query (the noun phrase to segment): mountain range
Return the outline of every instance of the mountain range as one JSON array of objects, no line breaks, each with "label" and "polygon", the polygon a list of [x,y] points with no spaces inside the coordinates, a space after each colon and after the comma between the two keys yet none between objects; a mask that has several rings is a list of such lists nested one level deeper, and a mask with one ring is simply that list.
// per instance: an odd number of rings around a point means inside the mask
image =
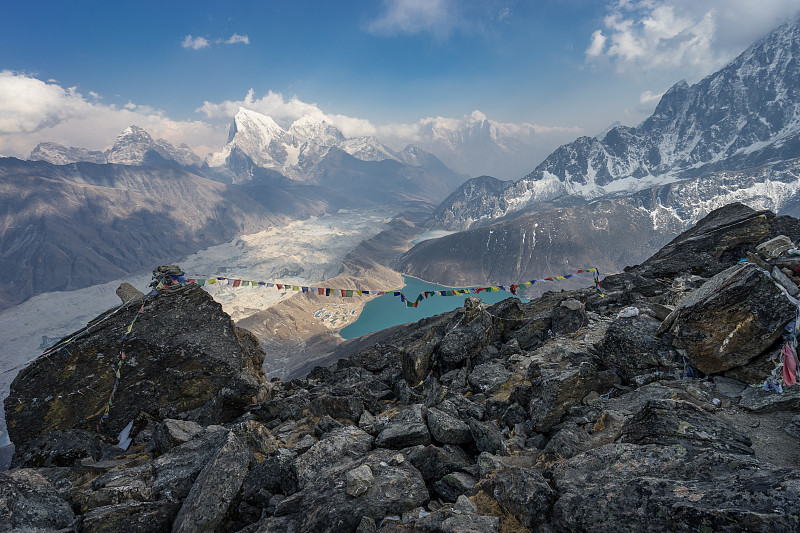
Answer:
[{"label": "mountain range", "polygon": [[616,126],[600,137],[581,137],[557,149],[529,174],[518,181],[504,181],[486,175],[468,181],[451,194],[425,223],[428,228],[455,230],[459,233],[417,245],[398,261],[399,270],[444,284],[509,283],[560,272],[567,267],[584,268],[589,262],[613,271],[638,262],[712,210],[733,201],[783,214],[797,215],[800,208],[800,62],[800,21],[794,21],[775,30],[720,70],[691,86],[682,80],[664,94],[652,115],[635,128]]}]

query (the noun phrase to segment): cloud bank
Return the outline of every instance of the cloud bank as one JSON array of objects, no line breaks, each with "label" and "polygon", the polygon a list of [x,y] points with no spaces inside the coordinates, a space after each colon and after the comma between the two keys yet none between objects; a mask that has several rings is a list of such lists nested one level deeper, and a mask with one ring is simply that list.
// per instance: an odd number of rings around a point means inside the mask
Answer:
[{"label": "cloud bank", "polygon": [[225,139],[225,127],[201,121],[178,121],[170,119],[157,109],[129,102],[122,107],[102,103],[99,95],[90,91],[87,98],[74,87],[65,88],[52,81],[44,82],[30,75],[4,70],[0,72],[0,155],[25,158],[38,143],[47,141],[95,150],[103,150],[109,147],[119,133],[132,124],[139,125],[156,138],[162,138],[177,144],[184,142],[196,150],[199,155],[218,149]]},{"label": "cloud bank", "polygon": [[693,0],[618,0],[609,7],[601,28],[593,32],[585,51],[587,62],[612,64],[619,72],[641,70],[687,68],[699,75],[707,74],[730,60],[760,37],[783,22],[800,14],[800,4],[795,0],[711,0],[700,2]]}]

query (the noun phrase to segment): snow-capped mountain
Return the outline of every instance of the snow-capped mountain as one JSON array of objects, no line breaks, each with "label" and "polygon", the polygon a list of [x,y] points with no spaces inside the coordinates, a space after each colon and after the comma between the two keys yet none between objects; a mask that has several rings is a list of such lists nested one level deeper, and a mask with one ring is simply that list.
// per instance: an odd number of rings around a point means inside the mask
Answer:
[{"label": "snow-capped mountain", "polygon": [[487,118],[482,112],[476,110],[460,119],[439,117],[423,119],[420,123],[419,138],[417,142],[421,148],[434,154],[452,169],[475,176],[486,174],[496,176],[511,178],[523,175],[532,167],[542,161],[558,142],[563,142],[576,133],[574,129],[560,128],[555,131],[526,123],[515,124],[498,122]]},{"label": "snow-capped mountain", "polygon": [[603,197],[629,194],[655,186],[708,175],[713,172],[751,169],[800,157],[800,19],[779,28],[752,46],[722,69],[691,86],[684,81],[679,82],[663,95],[654,113],[636,128],[615,126],[602,137],[582,137],[557,149],[523,179],[498,186],[493,199],[486,199],[478,186],[471,194],[468,182],[441,205],[430,225],[462,230],[475,223],[486,224],[497,218],[530,209],[540,211],[550,205],[569,205]]},{"label": "snow-capped mountain", "polygon": [[32,151],[28,159],[32,161],[43,161],[58,165],[61,165],[78,162],[88,162],[101,164],[107,162],[105,153],[100,151],[90,151],[85,148],[67,147],[57,143],[49,142],[44,142],[37,145]]},{"label": "snow-capped mountain", "polygon": [[228,142],[220,152],[208,155],[207,162],[211,168],[227,167],[236,174],[235,182],[246,182],[253,177],[252,166],[276,171],[296,181],[305,182],[314,182],[318,174],[317,167],[332,148],[336,148],[362,161],[382,161],[387,159],[405,163],[403,156],[387,147],[375,137],[346,138],[335,126],[323,119],[307,116],[296,120],[285,130],[270,117],[241,107],[234,117],[229,133]]},{"label": "snow-capped mountain", "polygon": [[200,167],[203,163],[202,159],[195,154],[188,145],[182,144],[176,147],[164,139],[154,140],[149,133],[136,125],[132,125],[124,130],[116,139],[114,145],[107,152],[91,151],[84,148],[66,147],[57,143],[47,142],[41,143],[33,149],[28,159],[34,161],[45,161],[53,164],[60,165],[81,162],[86,162],[99,164],[112,163],[137,166],[170,163],[185,167]]}]

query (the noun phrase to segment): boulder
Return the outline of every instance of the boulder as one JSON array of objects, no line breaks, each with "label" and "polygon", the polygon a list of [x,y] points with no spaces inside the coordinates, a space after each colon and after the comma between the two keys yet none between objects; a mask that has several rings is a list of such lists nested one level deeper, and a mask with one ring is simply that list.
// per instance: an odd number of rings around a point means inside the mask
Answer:
[{"label": "boulder", "polygon": [[53,431],[37,437],[26,443],[17,445],[15,449],[12,461],[12,467],[70,467],[80,463],[84,459],[98,460],[102,458],[110,458],[123,452],[113,443],[94,432],[86,430],[70,429]]},{"label": "boulder", "polygon": [[493,421],[483,422],[473,419],[469,419],[469,428],[473,439],[478,450],[482,452],[497,453],[505,450],[505,444],[500,430]]},{"label": "boulder", "polygon": [[153,461],[155,476],[152,487],[154,495],[161,499],[181,500],[185,498],[201,470],[221,446],[226,442],[228,431],[220,426],[211,426],[194,439],[174,448]]},{"label": "boulder", "polygon": [[783,294],[768,274],[752,264],[738,264],[716,275],[698,289],[693,291],[682,301],[673,314],[673,321],[669,330],[674,338],[674,345],[685,351],[693,366],[706,374],[718,373],[744,365],[769,348],[780,336],[786,323],[795,316],[796,308]]},{"label": "boulder", "polygon": [[501,465],[492,474],[487,487],[498,504],[518,518],[525,527],[532,529],[543,521],[556,497],[555,493],[541,473],[533,469]]},{"label": "boulder", "polygon": [[201,471],[184,501],[172,527],[172,533],[203,531],[214,531],[222,521],[231,503],[240,490],[248,471],[251,458],[248,448],[233,432],[229,432],[225,441]]},{"label": "boulder", "polygon": [[[63,352],[35,360],[18,374],[11,386],[11,396],[25,398],[43,396],[40,401],[6,403],[6,419],[10,438],[17,445],[24,445],[39,436],[51,431],[69,429],[99,429],[105,436],[116,437],[127,424],[143,411],[156,419],[173,418],[180,414],[205,424],[229,422],[241,413],[242,408],[266,398],[269,388],[262,366],[265,355],[256,338],[248,332],[236,327],[217,302],[199,286],[192,284],[148,297],[141,308],[137,305],[125,307],[115,313],[96,319],[88,332],[77,336]],[[119,373],[118,384],[108,416],[103,416],[115,383],[115,370]]]},{"label": "boulder", "polygon": [[298,457],[295,463],[299,482],[301,486],[307,483],[323,473],[328,468],[335,466],[343,460],[365,454],[371,450],[374,438],[356,426],[345,426],[334,429],[327,433],[304,453]]},{"label": "boulder", "polygon": [[454,472],[444,476],[439,480],[432,484],[432,488],[434,492],[442,501],[449,502],[455,502],[460,496],[466,493],[475,486],[476,482],[474,477],[464,472]]},{"label": "boulder", "polygon": [[476,354],[488,345],[492,323],[491,316],[480,312],[472,321],[466,324],[463,323],[446,334],[436,348],[435,355],[437,361],[445,371],[457,367],[467,359]]},{"label": "boulder", "polygon": [[165,453],[174,447],[187,442],[203,432],[203,427],[198,423],[193,421],[172,419],[164,419],[157,427],[153,436],[156,449],[161,453]]},{"label": "boulder", "polygon": [[179,502],[169,501],[132,501],[124,503],[95,508],[88,511],[82,515],[82,532],[87,533],[112,533],[122,531],[136,533],[169,532],[180,507]]},{"label": "boulder", "polygon": [[636,376],[655,371],[661,372],[683,367],[683,362],[671,344],[671,339],[655,336],[660,325],[659,321],[646,315],[640,315],[622,320],[615,320],[608,328],[604,337],[597,350],[604,363],[623,379],[624,383],[632,383]]},{"label": "boulder", "polygon": [[408,461],[412,463],[414,467],[418,469],[426,482],[439,479],[448,474],[467,468],[471,464],[464,451],[459,446],[445,445],[443,448],[432,445],[425,446],[420,445],[406,448],[403,452]]},{"label": "boulder", "polygon": [[243,500],[257,507],[264,508],[268,506],[270,498],[275,494],[281,494],[285,496],[289,496],[297,492],[299,487],[296,467],[292,455],[287,454],[279,454],[269,457],[252,468],[244,482],[242,492]]},{"label": "boulder", "polygon": [[[375,450],[353,461],[337,465],[309,483],[295,496],[296,504],[292,511],[284,514],[295,522],[299,531],[354,531],[360,524],[364,515],[378,522],[388,515],[400,515],[427,503],[429,495],[421,475],[408,461],[397,462],[398,453],[390,450]],[[368,466],[374,479],[366,491],[355,497],[347,492],[347,474],[365,465]]]},{"label": "boulder", "polygon": [[753,455],[752,442],[747,436],[720,419],[689,402],[661,399],[657,400],[649,400],[639,412],[624,424],[622,436],[622,441],[639,444],[681,445],[688,449],[709,449],[732,453]]},{"label": "boulder", "polygon": [[122,303],[134,303],[139,302],[145,297],[144,293],[143,293],[127,282],[123,282],[115,291],[117,296],[121,299]]},{"label": "boulder", "polygon": [[357,497],[367,492],[374,482],[374,477],[368,464],[362,464],[362,465],[349,471],[345,476],[346,482],[346,491],[350,496]]},{"label": "boulder", "polygon": [[558,498],[552,507],[550,524],[556,531],[619,531],[619,524],[625,524],[626,531],[636,532],[669,531],[795,531],[800,524],[795,511],[800,504],[800,473],[796,470],[775,467],[744,455],[733,455],[705,449],[692,454],[680,445],[669,446],[625,444],[611,444],[578,455],[567,461],[557,462],[548,469]]},{"label": "boulder", "polygon": [[17,531],[26,532],[72,530],[76,527],[77,519],[70,505],[56,495],[57,491],[42,475],[31,469],[20,469],[9,472],[0,472],[0,531]]},{"label": "boulder", "polygon": [[496,363],[478,364],[473,370],[467,379],[475,392],[482,392],[486,394],[490,394],[496,391],[511,377],[512,373],[505,368],[502,364]]},{"label": "boulder", "polygon": [[582,327],[585,323],[585,306],[579,301],[573,298],[569,298],[564,300],[557,306],[553,310],[551,316],[552,325],[551,328],[554,334],[573,333]]},{"label": "boulder", "polygon": [[399,449],[417,445],[426,445],[431,443],[431,437],[425,419],[426,410],[422,404],[415,404],[405,409],[392,418],[375,439],[376,447]]},{"label": "boulder", "polygon": [[560,373],[543,376],[534,384],[534,391],[528,406],[528,413],[535,430],[539,432],[548,432],[558,422],[570,407],[581,404],[582,400],[590,392],[604,393],[618,382],[618,377],[613,371],[599,370],[589,362]]},{"label": "boulder", "polygon": [[427,421],[430,432],[433,438],[439,442],[449,444],[462,444],[470,441],[472,437],[470,431],[469,426],[461,420],[435,408],[429,408],[427,414]]}]

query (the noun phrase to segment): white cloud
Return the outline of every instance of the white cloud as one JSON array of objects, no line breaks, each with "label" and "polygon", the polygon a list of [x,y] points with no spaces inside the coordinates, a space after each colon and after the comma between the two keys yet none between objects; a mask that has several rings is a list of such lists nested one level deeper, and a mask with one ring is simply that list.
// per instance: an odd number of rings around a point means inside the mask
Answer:
[{"label": "white cloud", "polygon": [[183,48],[196,50],[213,46],[211,45],[226,44],[250,44],[249,36],[233,33],[229,38],[223,39],[209,40],[203,37],[193,37],[192,34],[185,36],[181,44]]},{"label": "white cloud", "polygon": [[654,93],[646,89],[640,96],[639,100],[641,104],[646,105],[650,105],[660,100],[664,93],[665,92],[658,93]]},{"label": "white cloud", "polygon": [[132,124],[141,126],[156,138],[163,138],[176,144],[185,142],[196,150],[199,155],[218,150],[225,140],[225,126],[217,126],[200,121],[176,121],[168,118],[158,109],[129,102],[121,108],[114,105],[106,105],[99,102],[99,94],[87,99],[74,88],[64,88],[57,84],[44,82],[34,77],[5,70],[0,72],[0,153],[25,158],[38,143],[48,141],[96,150],[108,149],[119,133]]},{"label": "white cloud", "polygon": [[239,43],[248,44],[250,43],[248,35],[240,35],[235,33],[223,42],[226,44],[235,44]]},{"label": "white cloud", "polygon": [[187,35],[182,42],[182,48],[190,48],[196,50],[211,46],[208,40],[202,37],[192,37],[192,35]]},{"label": "white cloud", "polygon": [[509,18],[510,16],[510,8],[508,7],[503,7],[499,12],[497,17],[499,21],[503,21]]},{"label": "white cloud", "polygon": [[601,54],[603,50],[606,40],[606,36],[602,34],[602,30],[596,30],[592,35],[591,42],[589,46],[585,52],[588,56],[595,57]]},{"label": "white cloud", "polygon": [[602,57],[614,64],[619,71],[649,69],[684,68],[696,74],[705,74],[721,66],[774,27],[800,13],[800,4],[795,0],[708,0],[700,3],[695,0],[619,0],[612,4],[603,20],[603,28],[595,30],[585,51],[588,61],[595,61]]},{"label": "white cloud", "polygon": [[368,24],[368,31],[375,35],[385,35],[412,34],[428,32],[440,37],[447,36],[458,26],[462,24],[456,3],[449,0],[383,0],[384,10],[379,17]]}]

